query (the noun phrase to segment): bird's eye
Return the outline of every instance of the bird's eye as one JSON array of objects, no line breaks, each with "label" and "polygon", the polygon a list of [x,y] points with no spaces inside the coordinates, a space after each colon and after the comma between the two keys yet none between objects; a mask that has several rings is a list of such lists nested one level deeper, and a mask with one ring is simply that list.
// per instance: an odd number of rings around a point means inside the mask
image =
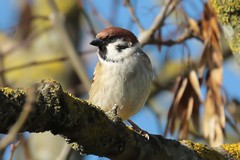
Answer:
[{"label": "bird's eye", "polygon": [[122,45],[117,45],[116,48],[120,53],[123,49],[125,49],[129,47],[128,44],[120,44]]}]

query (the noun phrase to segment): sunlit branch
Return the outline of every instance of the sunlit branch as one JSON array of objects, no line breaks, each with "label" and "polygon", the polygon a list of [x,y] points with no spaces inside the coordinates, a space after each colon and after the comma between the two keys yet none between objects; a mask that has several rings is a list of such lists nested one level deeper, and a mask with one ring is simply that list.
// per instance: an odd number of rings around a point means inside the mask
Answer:
[{"label": "sunlit branch", "polygon": [[81,63],[81,59],[78,58],[76,51],[69,37],[65,27],[64,24],[62,15],[58,12],[58,9],[56,4],[54,0],[48,0],[50,8],[51,8],[53,16],[53,21],[55,25],[54,26],[56,29],[61,35],[63,43],[64,44],[66,49],[66,53],[70,60],[75,71],[78,76],[79,79],[83,81],[84,86],[87,91],[90,89],[90,81],[87,75],[84,67],[82,61]]},{"label": "sunlit branch", "polygon": [[125,7],[126,5],[128,9],[133,20],[136,24],[138,27],[141,33],[143,30],[144,30],[141,24],[139,19],[137,18],[136,13],[132,5],[130,0],[125,0],[124,3]]}]

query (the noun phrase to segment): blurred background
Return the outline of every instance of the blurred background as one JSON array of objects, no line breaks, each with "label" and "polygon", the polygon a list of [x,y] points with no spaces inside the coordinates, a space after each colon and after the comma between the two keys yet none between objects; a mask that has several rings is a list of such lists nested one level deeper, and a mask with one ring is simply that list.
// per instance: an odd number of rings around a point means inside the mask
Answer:
[{"label": "blurred background", "polygon": [[[43,79],[51,78],[60,82],[64,89],[83,99],[87,99],[94,68],[98,60],[95,47],[90,46],[89,43],[101,29],[111,26],[118,26],[132,31],[142,42],[144,51],[149,55],[154,69],[154,80],[151,94],[145,106],[131,120],[143,129],[152,134],[161,134],[167,138],[180,139],[188,139],[213,146],[218,146],[223,143],[233,143],[239,141],[240,89],[240,77],[239,66],[234,59],[223,34],[214,11],[207,0],[151,0],[147,1],[133,0],[67,0],[0,0],[0,85],[15,88],[26,88]],[[106,159],[95,156],[85,156],[69,149],[61,136],[54,136],[50,133],[43,133],[33,134],[25,133],[18,136],[15,142],[7,147],[1,156],[5,160],[11,159],[18,160],[26,159],[47,160],[57,159],[66,153],[68,159]],[[151,36],[146,41],[142,41],[141,37],[156,21],[155,17],[164,11],[163,18]]]}]

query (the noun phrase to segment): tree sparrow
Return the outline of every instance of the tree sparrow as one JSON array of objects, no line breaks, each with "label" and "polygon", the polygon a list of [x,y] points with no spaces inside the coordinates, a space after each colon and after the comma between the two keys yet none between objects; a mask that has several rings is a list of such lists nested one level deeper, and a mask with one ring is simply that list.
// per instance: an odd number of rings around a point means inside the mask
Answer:
[{"label": "tree sparrow", "polygon": [[137,39],[135,35],[131,32],[125,29],[116,27],[109,27],[99,32],[94,40],[90,44],[98,47],[98,55],[99,61],[96,66],[91,87],[89,94],[89,101],[94,104],[100,107],[106,112],[109,111],[116,105],[118,106],[117,111],[118,115],[124,120],[126,120],[131,116],[137,113],[143,106],[147,99],[149,95],[153,76],[151,63],[148,57],[142,50],[140,44]]}]

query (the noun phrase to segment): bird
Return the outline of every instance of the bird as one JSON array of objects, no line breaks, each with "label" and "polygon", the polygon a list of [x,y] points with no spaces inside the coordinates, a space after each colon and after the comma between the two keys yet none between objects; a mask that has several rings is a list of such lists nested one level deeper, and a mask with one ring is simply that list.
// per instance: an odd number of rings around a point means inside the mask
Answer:
[{"label": "bird", "polygon": [[97,34],[95,39],[90,42],[91,45],[98,47],[97,56],[98,54],[98,62],[95,68],[91,86],[89,93],[89,101],[95,105],[100,107],[103,111],[107,112],[111,110],[115,106],[117,106],[117,113],[121,118],[123,120],[127,120],[134,115],[143,107],[149,96],[153,77],[152,65],[150,60],[146,53],[142,50],[141,45],[138,40],[136,36],[130,31],[126,29],[112,26],[114,27],[109,27],[102,30]]}]

